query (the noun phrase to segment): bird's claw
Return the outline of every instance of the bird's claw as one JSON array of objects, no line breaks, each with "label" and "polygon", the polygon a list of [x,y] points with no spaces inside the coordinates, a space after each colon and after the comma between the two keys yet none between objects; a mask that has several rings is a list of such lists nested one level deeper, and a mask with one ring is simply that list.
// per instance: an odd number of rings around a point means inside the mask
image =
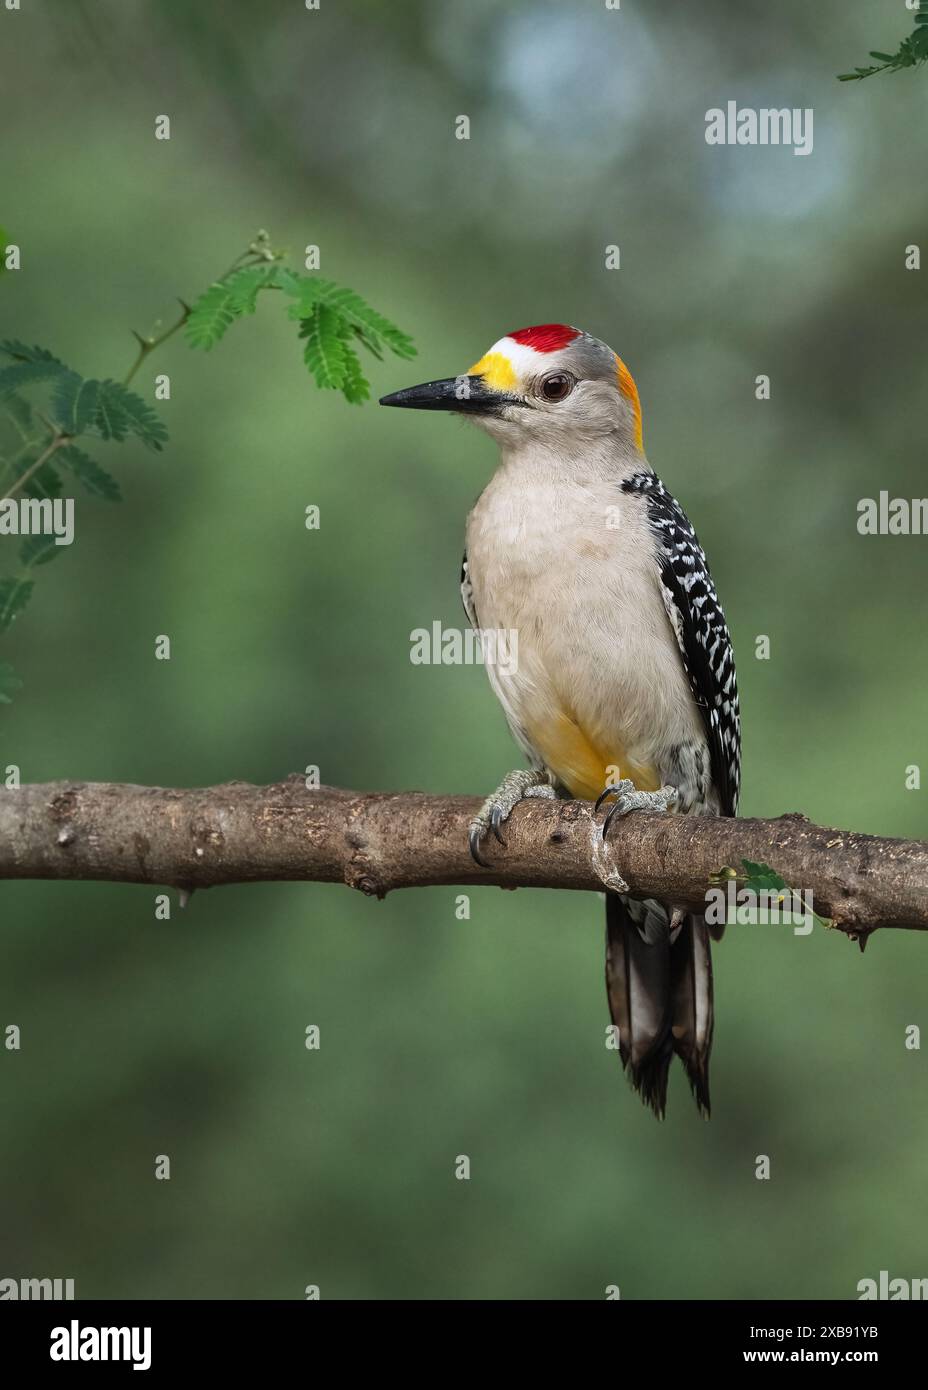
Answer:
[{"label": "bird's claw", "polygon": [[469,848],[472,859],[478,866],[489,869],[491,865],[482,855],[480,847],[484,831],[476,819],[471,825],[469,831]]},{"label": "bird's claw", "polygon": [[619,796],[628,791],[634,790],[634,783],[629,779],[622,779],[617,783],[609,783],[599,795],[594,805],[594,812],[598,811],[604,802],[611,796]]},{"label": "bird's claw", "polygon": [[500,829],[504,819],[500,804],[495,804],[491,810],[490,819],[490,827],[492,832],[499,844],[505,847],[506,841]]},{"label": "bird's claw", "polygon": [[505,848],[506,842],[501,829],[514,808],[521,799],[535,797],[556,798],[556,793],[543,772],[522,769],[508,774],[498,789],[486,800],[469,827],[469,845],[471,856],[480,867],[487,868],[492,867],[482,853],[482,842],[489,833]]},{"label": "bird's claw", "polygon": [[609,810],[604,820],[601,833],[605,841],[611,823],[617,816],[622,817],[637,810],[653,813],[666,813],[677,803],[679,793],[675,787],[665,786],[654,792],[637,791],[630,780],[624,779],[613,786],[607,787],[598,799],[596,805],[596,809],[611,795],[616,795],[616,800]]}]

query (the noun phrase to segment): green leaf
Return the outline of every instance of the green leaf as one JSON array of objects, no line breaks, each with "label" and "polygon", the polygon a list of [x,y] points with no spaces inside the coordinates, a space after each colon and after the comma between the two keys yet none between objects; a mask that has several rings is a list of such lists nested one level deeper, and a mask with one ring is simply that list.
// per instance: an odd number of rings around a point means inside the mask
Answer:
[{"label": "green leaf", "polygon": [[23,489],[25,495],[35,498],[56,498],[61,495],[62,487],[61,478],[53,464],[49,461],[42,466],[29,480]]},{"label": "green leaf", "polygon": [[209,350],[218,342],[241,311],[236,305],[226,286],[220,281],[205,291],[193,305],[184,329],[185,335],[191,346]]},{"label": "green leaf", "polygon": [[53,380],[67,373],[67,369],[59,362],[50,357],[27,361],[18,361],[13,365],[0,369],[0,400],[4,400],[12,394],[37,383]]},{"label": "green leaf", "polygon": [[65,434],[80,435],[93,423],[97,412],[100,383],[95,380],[82,378],[77,372],[69,371],[61,375],[55,386],[52,398],[51,416]]},{"label": "green leaf", "polygon": [[748,876],[745,886],[748,890],[758,893],[763,892],[780,892],[786,888],[785,882],[781,876],[766,863],[757,863],[742,858],[742,864]]},{"label": "green leaf", "polygon": [[96,416],[94,426],[104,440],[114,439],[120,441],[125,439],[129,430],[128,416],[117,393],[111,389],[117,384],[109,380],[100,383]]},{"label": "green leaf", "polygon": [[12,704],[12,692],[22,689],[23,683],[16,675],[12,667],[7,663],[0,663],[0,704]]},{"label": "green leaf", "polygon": [[904,69],[913,67],[928,61],[928,5],[922,0],[915,15],[915,28],[912,34],[902,40],[897,51],[893,54],[874,50],[868,55],[879,62],[879,66],[857,67],[853,73],[838,74],[838,80],[845,81],[860,80],[881,72],[898,73]]},{"label": "green leaf", "polygon": [[[39,470],[28,479],[23,488],[24,495],[40,498],[46,497],[53,498],[61,494],[61,482],[54,463],[50,458]],[[34,466],[50,441],[46,441],[33,447],[29,452],[17,458],[12,469],[12,481],[18,481]]]},{"label": "green leaf", "polygon": [[24,540],[20,548],[19,555],[22,564],[28,567],[32,567],[50,562],[65,548],[57,544],[55,535],[32,535]]},{"label": "green leaf", "polygon": [[361,363],[356,352],[346,343],[345,348],[345,373],[342,390],[349,403],[360,404],[369,399],[370,391],[369,384],[363,374]]},{"label": "green leaf", "polygon": [[0,353],[22,362],[48,362],[57,363],[60,368],[65,369],[63,365],[51,352],[37,345],[30,347],[18,340],[5,340],[0,343]]},{"label": "green leaf", "polygon": [[97,404],[93,424],[104,440],[124,440],[129,433],[135,434],[145,446],[159,452],[168,439],[168,431],[159,416],[143,399],[120,383],[110,380],[96,383],[98,389]]},{"label": "green leaf", "polygon": [[335,310],[321,303],[316,305],[312,314],[301,321],[300,336],[305,338],[304,359],[319,388],[341,389],[344,385],[347,371],[347,348],[340,335],[340,319]]},{"label": "green leaf", "polygon": [[215,283],[194,302],[186,323],[185,332],[190,345],[208,350],[218,342],[237,318],[255,312],[258,294],[262,289],[288,287],[288,292],[293,293],[293,282],[300,278],[274,263],[243,267]]},{"label": "green leaf", "polygon": [[379,358],[385,346],[402,357],[412,357],[417,352],[410,337],[368,304],[359,294],[320,277],[300,274],[276,263],[245,267],[214,283],[195,303],[187,319],[186,332],[190,345],[208,350],[222,338],[236,318],[254,312],[258,295],[262,289],[276,288],[294,300],[287,314],[298,321],[300,337],[306,339],[304,360],[320,388],[341,389],[350,402],[359,403],[369,398],[369,388],[351,340],[360,343]]},{"label": "green leaf", "polygon": [[356,292],[330,281],[311,277],[301,277],[301,288],[298,300],[288,311],[291,317],[305,319],[316,306],[322,304],[334,310],[346,325],[355,331],[368,348],[379,355],[380,339],[398,356],[410,358],[417,354],[411,338],[373,308]]},{"label": "green leaf", "polygon": [[270,264],[260,266],[246,267],[235,272],[222,282],[227,290],[233,310],[239,314],[249,314],[255,312],[257,296],[261,290],[277,286],[278,282],[278,266]]},{"label": "green leaf", "polygon": [[23,610],[28,602],[34,585],[32,581],[26,581],[13,578],[0,580],[0,632],[7,630]]},{"label": "green leaf", "polygon": [[7,413],[24,442],[30,438],[33,426],[33,414],[31,406],[24,398],[12,392],[5,398],[4,405]]},{"label": "green leaf", "polygon": [[325,294],[323,302],[333,308],[348,322],[376,340],[380,337],[396,355],[405,358],[416,356],[416,349],[410,337],[366,303],[364,299],[353,290],[332,285],[329,291]]},{"label": "green leaf", "polygon": [[275,268],[274,285],[286,294],[299,298],[303,296],[305,284],[311,283],[310,278],[302,275],[278,263]]},{"label": "green leaf", "polygon": [[320,278],[293,274],[291,281],[291,289],[287,291],[295,298],[296,302],[288,308],[288,317],[300,320],[310,317],[316,305],[324,299],[326,291],[333,283]]},{"label": "green leaf", "polygon": [[111,501],[122,501],[121,492],[117,481],[90,457],[74,445],[68,445],[59,450],[56,456],[66,464],[88,492]]}]

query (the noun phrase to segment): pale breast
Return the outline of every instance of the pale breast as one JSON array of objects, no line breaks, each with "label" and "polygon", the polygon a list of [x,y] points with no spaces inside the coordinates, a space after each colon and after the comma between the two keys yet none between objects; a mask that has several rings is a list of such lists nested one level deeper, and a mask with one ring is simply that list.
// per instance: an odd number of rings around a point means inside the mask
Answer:
[{"label": "pale breast", "polygon": [[580,760],[572,725],[579,731],[588,753],[582,774],[603,783],[602,769],[586,763],[630,764],[640,770],[642,785],[659,776],[665,750],[701,734],[701,725],[662,599],[652,542],[641,497],[623,495],[617,483],[594,478],[585,483],[541,477],[526,487],[524,477],[501,469],[481,496],[468,521],[467,551],[480,627],[516,632],[518,661],[509,670],[487,668],[491,682],[520,741],[536,749],[548,767],[558,755],[573,766]]}]

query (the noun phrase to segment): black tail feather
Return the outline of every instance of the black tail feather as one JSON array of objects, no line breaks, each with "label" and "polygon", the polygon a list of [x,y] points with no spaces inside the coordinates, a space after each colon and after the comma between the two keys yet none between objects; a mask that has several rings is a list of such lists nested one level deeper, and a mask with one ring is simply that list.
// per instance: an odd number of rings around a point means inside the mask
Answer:
[{"label": "black tail feather", "polygon": [[707,1119],[711,1112],[708,1074],[714,1024],[713,1001],[713,981],[709,933],[702,916],[690,916],[685,919],[671,950],[671,980],[673,995],[673,1050],[681,1059],[699,1110]]},{"label": "black tail feather", "polygon": [[668,1072],[674,1052],[681,1058],[700,1112],[709,1115],[708,1065],[712,1039],[712,979],[708,932],[701,917],[687,917],[672,937],[667,909],[653,899],[640,901],[611,893],[607,895],[606,983],[611,1015],[618,1032],[621,1058],[632,1085],[660,1119],[665,1113]]}]

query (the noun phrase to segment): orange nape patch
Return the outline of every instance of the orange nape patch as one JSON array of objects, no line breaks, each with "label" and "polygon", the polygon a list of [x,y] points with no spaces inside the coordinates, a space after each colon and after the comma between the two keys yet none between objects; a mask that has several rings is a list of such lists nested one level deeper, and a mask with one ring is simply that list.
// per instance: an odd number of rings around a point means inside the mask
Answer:
[{"label": "orange nape patch", "polygon": [[643,450],[642,415],[640,401],[636,385],[632,376],[622,359],[615,353],[616,371],[619,390],[631,403],[634,415],[635,443],[639,450]]},{"label": "orange nape patch", "polygon": [[638,767],[629,763],[622,748],[599,749],[594,746],[575,721],[565,714],[559,713],[554,719],[546,721],[543,727],[533,727],[526,730],[530,741],[541,757],[545,765],[567,789],[573,798],[595,800],[610,781],[615,782],[620,778],[629,778],[640,791],[658,791],[661,783],[654,769]]}]

